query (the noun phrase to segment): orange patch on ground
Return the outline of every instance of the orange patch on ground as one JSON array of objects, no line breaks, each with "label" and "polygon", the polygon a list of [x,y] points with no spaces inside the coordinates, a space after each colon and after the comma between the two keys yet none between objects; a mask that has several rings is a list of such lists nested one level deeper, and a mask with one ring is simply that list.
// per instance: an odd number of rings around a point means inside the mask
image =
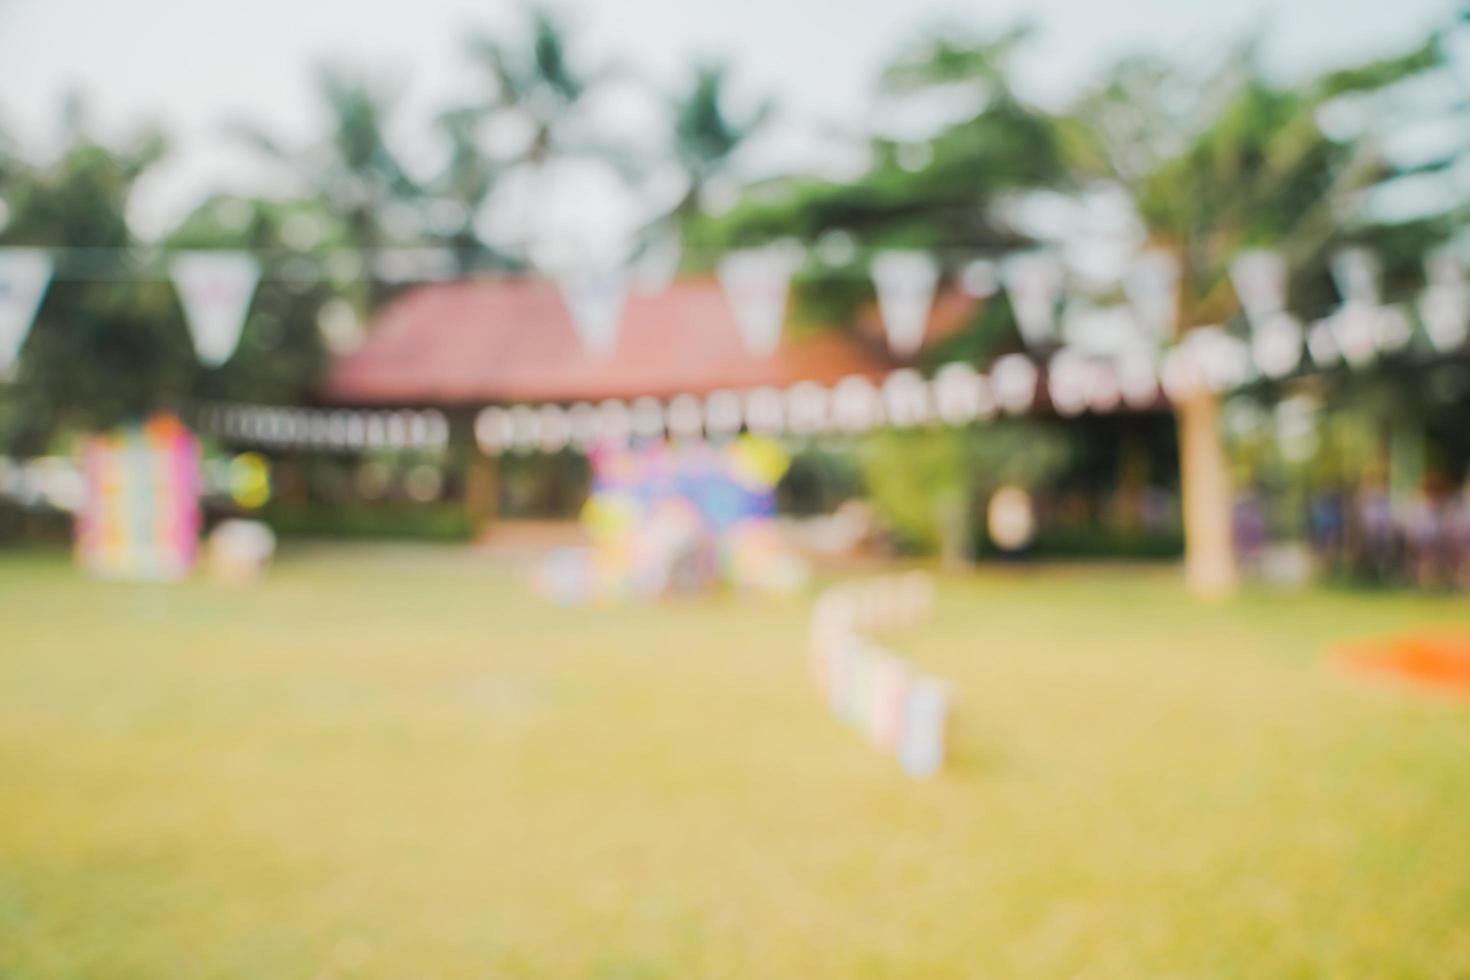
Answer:
[{"label": "orange patch on ground", "polygon": [[1409,635],[1349,647],[1340,652],[1341,661],[1353,668],[1429,686],[1441,691],[1470,699],[1470,635],[1440,636]]}]

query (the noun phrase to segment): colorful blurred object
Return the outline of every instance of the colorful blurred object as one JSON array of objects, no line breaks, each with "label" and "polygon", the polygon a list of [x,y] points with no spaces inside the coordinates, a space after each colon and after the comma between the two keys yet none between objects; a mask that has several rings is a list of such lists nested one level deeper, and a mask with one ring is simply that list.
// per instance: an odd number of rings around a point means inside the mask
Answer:
[{"label": "colorful blurred object", "polygon": [[1343,649],[1339,655],[1345,666],[1382,677],[1398,680],[1460,698],[1470,698],[1470,634],[1462,633],[1456,635],[1404,635],[1373,643],[1356,645]]},{"label": "colorful blurred object", "polygon": [[276,536],[269,526],[257,521],[232,519],[221,522],[208,536],[206,548],[208,573],[215,581],[237,585],[250,584],[260,579],[268,568],[276,549]]},{"label": "colorful blurred object", "polygon": [[874,746],[897,757],[904,771],[913,778],[929,778],[942,768],[945,756],[950,698],[949,687],[943,680],[917,670],[908,661],[873,642],[866,633],[922,623],[932,615],[934,584],[924,572],[911,572],[832,588],[823,593],[813,607],[810,637],[812,677],[836,718],[865,735]]},{"label": "colorful blurred object", "polygon": [[788,549],[775,522],[775,489],[790,462],[779,444],[747,435],[721,448],[702,441],[678,443],[658,442],[632,447],[603,447],[591,453],[593,489],[582,511],[582,521],[593,543],[590,548],[560,548],[544,560],[535,580],[539,594],[561,604],[605,603],[701,592],[724,581],[749,591],[787,593],[803,588],[808,576],[805,564]]},{"label": "colorful blurred object", "polygon": [[228,480],[231,499],[242,508],[254,510],[264,506],[270,500],[271,488],[269,462],[260,453],[246,452],[235,456],[228,464]]},{"label": "colorful blurred object", "polygon": [[77,560],[91,573],[107,578],[138,581],[172,581],[187,575],[196,561],[200,528],[201,453],[199,440],[175,418],[160,414],[144,424],[84,440],[80,452],[85,491],[75,524]]}]

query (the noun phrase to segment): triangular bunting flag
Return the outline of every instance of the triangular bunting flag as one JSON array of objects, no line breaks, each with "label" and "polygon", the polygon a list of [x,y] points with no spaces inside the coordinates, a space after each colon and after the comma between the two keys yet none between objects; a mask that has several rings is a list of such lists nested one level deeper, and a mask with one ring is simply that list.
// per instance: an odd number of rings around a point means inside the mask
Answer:
[{"label": "triangular bunting flag", "polygon": [[1178,262],[1172,253],[1162,249],[1149,249],[1139,254],[1131,264],[1124,278],[1124,291],[1138,318],[1157,340],[1167,339],[1174,335],[1177,324],[1177,296],[1179,280]]},{"label": "triangular bunting flag", "polygon": [[994,295],[999,287],[999,277],[996,263],[988,259],[976,259],[966,264],[961,270],[959,278],[960,285],[965,294],[973,298],[984,299]]},{"label": "triangular bunting flag", "polygon": [[1379,284],[1380,268],[1377,258],[1365,248],[1354,247],[1341,250],[1332,257],[1330,267],[1334,283],[1345,304],[1349,303],[1375,307],[1379,301]]},{"label": "triangular bunting flag", "polygon": [[1436,349],[1443,352],[1457,349],[1466,341],[1470,325],[1470,297],[1465,286],[1437,284],[1429,287],[1420,299],[1419,312],[1429,339]]},{"label": "triangular bunting flag", "polygon": [[650,243],[635,261],[633,271],[634,285],[640,293],[654,294],[663,292],[671,286],[677,276],[682,255],[681,237],[676,230],[661,235]]},{"label": "triangular bunting flag", "polygon": [[1051,252],[1040,251],[1012,254],[1002,263],[1002,279],[1007,290],[1017,325],[1026,344],[1033,347],[1053,341],[1055,332],[1055,305],[1062,286],[1063,269],[1060,260]]},{"label": "triangular bunting flag", "polygon": [[929,253],[916,251],[885,251],[876,255],[871,264],[871,272],[877,291],[880,310],[890,350],[897,356],[904,357],[914,354],[922,346],[939,276],[939,264]]},{"label": "triangular bunting flag", "polygon": [[1307,330],[1306,337],[1307,348],[1313,362],[1319,367],[1326,367],[1334,365],[1343,359],[1336,340],[1331,316],[1313,322]]},{"label": "triangular bunting flag", "polygon": [[1352,367],[1361,367],[1373,361],[1376,356],[1378,344],[1377,311],[1374,307],[1358,302],[1348,302],[1329,318],[1333,339],[1343,359]]},{"label": "triangular bunting flag", "polygon": [[1419,302],[1419,313],[1430,341],[1441,352],[1454,350],[1464,344],[1470,332],[1470,292],[1467,288],[1463,268],[1456,257],[1448,253],[1442,253],[1428,260],[1428,286]]},{"label": "triangular bunting flag", "polygon": [[1254,329],[1284,309],[1287,297],[1287,271],[1285,261],[1278,253],[1261,248],[1240,253],[1230,265],[1231,281],[1245,313]]},{"label": "triangular bunting flag", "polygon": [[627,277],[621,269],[587,270],[559,276],[558,283],[563,300],[585,351],[597,357],[606,357],[615,350],[627,292]]},{"label": "triangular bunting flag", "polygon": [[1279,379],[1295,371],[1301,362],[1304,344],[1304,333],[1302,325],[1289,313],[1277,312],[1260,321],[1253,330],[1251,340],[1252,360],[1258,370],[1268,378]]},{"label": "triangular bunting flag", "polygon": [[170,272],[193,340],[197,358],[206,366],[217,367],[228,361],[236,348],[260,274],[259,263],[249,254],[234,252],[193,252],[178,254],[170,264]]},{"label": "triangular bunting flag", "polygon": [[21,248],[0,248],[0,377],[8,377],[33,322],[52,275],[53,261],[49,254],[40,250]]},{"label": "triangular bunting flag", "polygon": [[761,248],[733,251],[722,257],[718,266],[718,276],[747,350],[758,356],[767,357],[773,354],[779,345],[785,317],[790,279],[801,263],[801,255],[797,249],[782,243]]}]

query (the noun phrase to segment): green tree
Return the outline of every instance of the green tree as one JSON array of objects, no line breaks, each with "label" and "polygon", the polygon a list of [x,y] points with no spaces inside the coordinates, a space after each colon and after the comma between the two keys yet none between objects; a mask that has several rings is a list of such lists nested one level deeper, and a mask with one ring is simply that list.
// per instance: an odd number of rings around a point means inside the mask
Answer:
[{"label": "green tree", "polygon": [[[923,39],[891,62],[880,79],[879,96],[902,109],[907,100],[944,96],[956,104],[952,117],[926,139],[901,140],[881,135],[869,139],[871,166],[854,181],[801,176],[751,191],[728,215],[696,221],[699,244],[711,253],[789,236],[812,243],[833,232],[851,236],[859,259],[867,249],[910,248],[934,251],[949,264],[1026,247],[1033,241],[1001,216],[1000,202],[1037,188],[1070,186],[1064,122],[1022,98],[1009,83],[1011,62],[1029,35],[1019,28],[988,37],[951,31]],[[798,317],[818,323],[849,323],[875,296],[866,276],[807,271],[797,282]],[[995,315],[1000,305],[994,304],[979,313],[969,332],[978,336],[960,346],[984,352],[1019,341],[1007,317]]]},{"label": "green tree", "polygon": [[[547,6],[529,5],[523,8],[523,30],[509,36],[475,33],[466,41],[466,55],[484,82],[479,96],[454,109],[445,123],[459,130],[459,146],[468,150],[472,142],[464,137],[492,125],[501,143],[488,161],[480,161],[475,167],[489,167],[496,176],[498,188],[486,189],[482,199],[493,207],[502,202],[529,224],[502,219],[492,243],[518,265],[526,264],[543,228],[548,205],[559,192],[558,176],[568,163],[606,165],[623,180],[637,176],[638,164],[631,153],[598,130],[591,102],[606,84],[626,74],[619,65],[582,66],[573,52],[574,34]],[[461,159],[468,164],[472,157],[467,153]]]},{"label": "green tree", "polygon": [[[316,73],[316,93],[326,114],[327,126],[323,138],[304,148],[290,147],[259,126],[242,120],[231,124],[232,131],[266,158],[283,166],[300,184],[306,193],[320,202],[344,226],[347,242],[361,253],[366,294],[364,300],[369,309],[375,309],[389,296],[392,286],[376,259],[382,247],[415,244],[421,235],[416,208],[422,203],[423,191],[389,142],[388,132],[397,105],[394,87],[379,77],[337,66],[325,66]],[[407,221],[393,220],[402,215]]]},{"label": "green tree", "polygon": [[605,67],[585,72],[573,64],[570,35],[562,22],[545,6],[526,7],[527,36],[509,42],[486,33],[476,33],[467,42],[467,54],[489,81],[487,96],[478,106],[483,116],[511,117],[526,127],[527,136],[505,162],[509,165],[542,168],[560,155],[607,154],[607,148],[588,141],[575,124],[575,116],[595,89],[618,74],[618,69]]},{"label": "green tree", "polygon": [[712,181],[732,178],[731,167],[737,151],[770,120],[774,103],[765,101],[743,119],[734,118],[728,110],[729,71],[724,64],[708,63],[695,66],[688,88],[670,99],[671,154],[684,180],[683,192],[670,212],[654,223],[679,231],[701,212],[703,198]]},{"label": "green tree", "polygon": [[[1371,144],[1331,141],[1320,129],[1316,115],[1325,102],[1344,93],[1375,88],[1418,69],[1435,56],[1432,45],[1403,56],[1287,86],[1274,84],[1262,74],[1252,48],[1241,49],[1203,86],[1157,59],[1131,59],[1122,63],[1076,106],[1067,145],[1081,177],[1118,180],[1131,191],[1154,247],[1170,250],[1181,268],[1178,302],[1180,329],[1227,322],[1239,307],[1228,277],[1231,260],[1246,247],[1270,247],[1282,251],[1304,287],[1322,289],[1327,251],[1343,237],[1342,214],[1352,194],[1383,175]],[[1195,592],[1213,597],[1230,593],[1236,581],[1231,534],[1231,496],[1216,394],[1204,388],[1176,401],[1186,537],[1186,576]]]},{"label": "green tree", "polygon": [[873,166],[856,181],[792,180],[787,194],[775,202],[752,197],[721,224],[726,241],[737,244],[790,234],[810,241],[829,231],[847,231],[865,245],[919,247],[972,255],[1024,245],[1027,239],[996,218],[994,204],[1006,194],[1069,182],[1060,129],[1051,114],[1020,99],[1008,82],[1010,63],[1027,32],[1016,30],[989,39],[940,34],[915,46],[888,66],[879,85],[883,97],[900,100],[945,90],[956,97],[967,96],[968,110],[926,140],[902,141],[880,136],[871,139]]},{"label": "green tree", "polygon": [[1028,420],[1004,420],[982,427],[875,432],[863,438],[857,449],[867,493],[884,522],[905,547],[923,551],[939,551],[966,560],[972,551],[974,518],[996,488],[1013,483],[1031,490],[1043,486],[1064,470],[1072,454],[1065,434],[1055,425],[1044,425]]},{"label": "green tree", "polygon": [[169,286],[149,271],[126,222],[126,208],[135,183],[164,153],[165,143],[159,132],[145,131],[112,147],[91,137],[82,105],[72,100],[64,110],[68,143],[55,162],[27,168],[12,164],[6,196],[10,213],[0,244],[66,249],[21,354],[13,383],[4,386],[0,438],[7,450],[26,455],[57,448],[57,439],[71,433],[101,429],[164,408],[181,409],[190,396],[195,370],[189,339]]},{"label": "green tree", "polygon": [[444,111],[435,119],[437,130],[448,146],[447,159],[440,173],[427,187],[429,237],[454,251],[458,274],[463,277],[486,268],[516,269],[522,264],[485,242],[476,229],[476,219],[494,191],[505,166],[483,150],[480,136],[486,114],[474,107],[456,107]]},{"label": "green tree", "polygon": [[321,250],[343,249],[348,243],[345,229],[316,200],[294,201],[257,200],[219,194],[198,206],[165,241],[170,249],[239,249],[253,252],[262,263],[262,274],[235,353],[219,368],[198,370],[190,392],[199,399],[284,404],[298,403],[310,396],[326,365],[326,350],[317,323],[322,306],[333,298],[330,263],[324,265],[316,259]]}]

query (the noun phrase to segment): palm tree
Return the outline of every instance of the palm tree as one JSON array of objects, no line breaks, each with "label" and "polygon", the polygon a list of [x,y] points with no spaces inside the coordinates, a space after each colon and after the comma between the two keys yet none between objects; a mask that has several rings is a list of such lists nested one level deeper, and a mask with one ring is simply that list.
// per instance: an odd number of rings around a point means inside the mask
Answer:
[{"label": "palm tree", "polygon": [[[1154,246],[1172,252],[1181,271],[1177,318],[1182,330],[1225,322],[1239,310],[1229,279],[1229,264],[1242,248],[1269,247],[1280,251],[1294,269],[1323,262],[1323,253],[1340,233],[1342,208],[1351,194],[1382,174],[1371,145],[1333,142],[1320,131],[1316,114],[1325,101],[1346,92],[1379,86],[1421,67],[1429,49],[1350,71],[1333,73],[1299,87],[1274,87],[1261,76],[1250,49],[1239,51],[1206,86],[1194,86],[1160,61],[1134,60],[1121,64],[1103,84],[1080,101],[1074,113],[1080,168],[1088,177],[1106,176],[1129,187]],[[1192,590],[1204,596],[1226,596],[1237,582],[1231,535],[1231,496],[1216,393],[1202,387],[1173,404],[1178,424],[1186,549],[1186,579]]]},{"label": "palm tree", "polygon": [[0,447],[26,455],[44,451],[60,434],[104,429],[159,409],[178,409],[186,403],[198,372],[172,293],[160,283],[129,275],[135,240],[127,219],[128,204],[137,182],[163,157],[167,143],[158,131],[144,131],[109,145],[92,135],[82,103],[73,98],[62,112],[68,140],[59,156],[44,163],[15,162],[5,189],[10,213],[0,233],[0,245],[61,248],[67,276],[51,284],[21,353],[13,384],[0,385]]},{"label": "palm tree", "polygon": [[368,305],[375,308],[386,296],[389,287],[372,260],[377,250],[389,245],[405,244],[404,237],[417,237],[417,231],[390,230],[392,210],[409,208],[421,201],[423,192],[390,145],[387,135],[395,104],[393,88],[380,80],[339,66],[323,66],[316,75],[317,93],[327,113],[328,129],[322,141],[302,149],[286,146],[260,127],[247,122],[232,123],[233,132],[270,159],[286,167],[344,225],[349,242],[364,255]]},{"label": "palm tree", "polygon": [[467,50],[472,61],[489,77],[490,94],[480,108],[485,115],[511,116],[527,126],[528,135],[521,148],[505,163],[542,168],[558,155],[602,151],[576,139],[574,117],[595,88],[618,74],[615,68],[603,68],[585,73],[572,66],[569,35],[561,22],[546,7],[532,6],[526,9],[529,35],[524,44],[510,44],[488,34],[477,34],[468,39]]},{"label": "palm tree", "polygon": [[543,6],[530,6],[525,9],[526,29],[523,35],[509,40],[481,33],[469,38],[466,53],[489,83],[482,99],[463,109],[456,125],[476,127],[483,123],[498,124],[505,131],[520,128],[524,133],[516,146],[495,159],[502,190],[495,200],[519,211],[526,226],[517,232],[504,230],[496,238],[510,237],[509,244],[522,253],[538,244],[537,235],[546,229],[549,203],[558,199],[557,171],[567,162],[609,165],[621,180],[637,176],[633,157],[595,129],[589,102],[607,83],[624,75],[623,68],[613,64],[587,69],[576,64],[571,36],[561,20]]},{"label": "palm tree", "polygon": [[770,120],[774,104],[767,99],[742,119],[733,118],[727,109],[728,69],[721,63],[707,63],[696,66],[687,88],[666,100],[670,120],[669,155],[677,167],[683,184],[677,198],[642,228],[635,243],[635,257],[668,244],[677,250],[703,212],[708,189],[717,181],[731,179],[733,160],[738,150]]},{"label": "palm tree", "polygon": [[774,106],[766,100],[743,120],[732,119],[725,106],[729,75],[725,65],[705,64],[696,67],[690,87],[671,101],[673,155],[688,182],[684,192],[671,214],[676,223],[699,211],[701,197],[710,181],[728,175],[732,159],[739,148],[768,122]]},{"label": "palm tree", "polygon": [[921,143],[905,143],[881,136],[871,139],[873,166],[855,182],[797,178],[789,183],[790,194],[774,205],[752,200],[745,202],[717,229],[733,244],[790,234],[808,241],[835,229],[853,234],[866,245],[995,252],[1025,245],[1028,240],[997,219],[993,205],[1002,195],[1066,183],[1069,179],[1063,156],[1062,133],[1054,117],[1021,99],[1007,82],[1010,60],[1027,33],[1013,30],[992,38],[943,35],[922,42],[896,60],[882,75],[883,95],[899,100],[940,89],[968,89],[974,97],[967,111]]},{"label": "palm tree", "polygon": [[463,277],[485,268],[516,269],[520,263],[488,244],[476,230],[476,219],[494,191],[505,167],[481,147],[481,131],[486,114],[478,108],[461,106],[444,111],[435,120],[437,128],[447,143],[449,152],[443,169],[425,189],[431,198],[427,201],[429,237],[453,250],[458,274]]}]

